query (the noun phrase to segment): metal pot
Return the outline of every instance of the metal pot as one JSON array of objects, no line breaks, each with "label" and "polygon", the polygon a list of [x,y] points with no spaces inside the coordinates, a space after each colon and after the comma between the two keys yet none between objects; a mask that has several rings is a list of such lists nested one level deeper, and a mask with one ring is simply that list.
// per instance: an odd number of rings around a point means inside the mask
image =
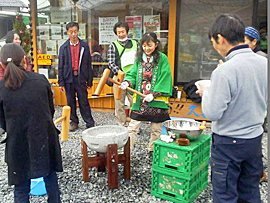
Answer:
[{"label": "metal pot", "polygon": [[164,125],[168,133],[170,131],[176,134],[177,136],[178,134],[180,138],[187,138],[191,141],[195,140],[200,137],[201,134],[203,130],[203,129],[207,128],[205,126],[205,122],[203,122],[204,126],[203,126],[201,122],[186,120],[181,119],[177,120],[168,120],[164,122]]}]

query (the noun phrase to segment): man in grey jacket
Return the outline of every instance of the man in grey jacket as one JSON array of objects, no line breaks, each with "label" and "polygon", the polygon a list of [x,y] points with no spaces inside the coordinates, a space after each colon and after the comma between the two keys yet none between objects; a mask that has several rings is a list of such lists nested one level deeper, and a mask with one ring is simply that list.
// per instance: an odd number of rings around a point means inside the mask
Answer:
[{"label": "man in grey jacket", "polygon": [[231,202],[230,203],[244,202],[261,203],[260,197],[259,182],[262,172],[262,155],[261,142],[263,131],[262,125],[264,120],[267,103],[267,59],[253,52],[244,42],[245,25],[237,16],[225,14],[218,17],[213,23],[209,31],[209,36],[214,48],[226,61],[218,66],[213,72],[211,76],[211,85],[207,88],[201,84],[198,92],[202,97],[202,109],[204,114],[212,121],[212,129],[213,133],[212,137],[211,160],[210,159],[212,177],[213,193],[213,203]]}]

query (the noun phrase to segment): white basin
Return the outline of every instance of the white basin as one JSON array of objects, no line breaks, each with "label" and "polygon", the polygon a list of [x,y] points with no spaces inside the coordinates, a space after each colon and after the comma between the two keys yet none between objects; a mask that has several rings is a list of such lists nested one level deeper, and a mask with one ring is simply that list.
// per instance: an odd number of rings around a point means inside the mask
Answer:
[{"label": "white basin", "polygon": [[93,150],[99,152],[103,153],[107,152],[107,146],[110,144],[116,144],[118,145],[118,149],[124,147],[127,141],[129,136],[128,129],[125,127],[117,125],[105,125],[103,126],[99,126],[87,129],[82,132],[82,138],[88,147]]}]

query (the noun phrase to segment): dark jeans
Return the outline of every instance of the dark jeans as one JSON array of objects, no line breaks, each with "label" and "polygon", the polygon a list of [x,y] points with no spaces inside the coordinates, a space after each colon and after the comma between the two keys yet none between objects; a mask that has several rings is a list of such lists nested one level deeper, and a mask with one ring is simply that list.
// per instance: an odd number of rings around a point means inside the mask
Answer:
[{"label": "dark jeans", "polygon": [[[47,192],[48,198],[48,203],[61,203],[60,197],[60,193],[58,183],[58,179],[55,171],[46,176],[45,175],[44,180]],[[29,203],[29,199],[30,187],[31,180],[29,180],[27,181],[17,185],[15,185],[14,196],[14,202],[17,203]]]},{"label": "dark jeans", "polygon": [[74,123],[78,124],[79,122],[78,115],[77,117],[76,110],[76,92],[78,97],[80,112],[81,114],[83,119],[86,123],[86,127],[92,127],[94,124],[94,120],[92,116],[90,106],[88,100],[88,96],[87,87],[85,83],[79,83],[78,78],[78,76],[73,76],[73,83],[66,83],[65,86],[67,101],[68,104],[71,108],[71,112],[70,119],[72,123]]},{"label": "dark jeans", "polygon": [[213,202],[216,203],[243,203],[261,203],[260,195],[259,182],[261,177],[262,171],[262,152],[261,143],[262,135],[252,139],[246,139],[232,138],[218,135],[213,133],[212,137],[211,158],[210,162],[211,166],[211,177],[213,188]]}]

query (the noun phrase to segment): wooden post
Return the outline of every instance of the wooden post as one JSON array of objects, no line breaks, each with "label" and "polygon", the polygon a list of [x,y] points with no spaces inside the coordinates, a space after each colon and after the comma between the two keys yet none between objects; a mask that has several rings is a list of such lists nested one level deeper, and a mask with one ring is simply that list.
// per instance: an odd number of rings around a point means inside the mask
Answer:
[{"label": "wooden post", "polygon": [[[123,82],[125,75],[125,73],[120,70],[118,72],[117,78],[118,76],[117,81],[121,84]],[[122,89],[117,86],[116,88],[116,92],[115,97],[118,101],[119,100],[122,98]]]},{"label": "wooden post", "polygon": [[181,2],[177,0],[170,0],[169,3],[169,24],[168,31],[169,29],[168,36],[168,49],[167,54],[168,52],[168,60],[170,64],[171,68],[172,76],[173,81],[174,81],[174,77],[175,73],[174,74],[175,62],[175,54],[177,50],[176,49],[176,36],[177,28],[176,30],[177,22],[177,4]]},{"label": "wooden post", "polygon": [[107,148],[107,161],[108,179],[108,185],[109,189],[114,189],[118,188],[118,159],[117,144],[109,144]]},{"label": "wooden post", "polygon": [[65,118],[62,123],[62,128],[61,137],[62,141],[67,141],[68,139],[69,130],[70,116],[71,110],[70,106],[64,106],[63,109],[62,114]]},{"label": "wooden post", "polygon": [[84,182],[88,182],[90,181],[89,178],[89,174],[88,159],[87,147],[86,143],[82,140],[81,139],[81,143],[82,159],[82,164],[83,180]]},{"label": "wooden post", "polygon": [[32,64],[34,72],[36,72],[38,71],[37,62],[37,32],[36,28],[38,24],[37,23],[37,0],[30,0],[30,6],[31,20],[32,40],[32,47],[31,45],[33,55],[32,56]]},{"label": "wooden post", "polygon": [[128,138],[128,140],[125,146],[124,147],[124,154],[125,158],[124,169],[124,177],[125,179],[129,179],[131,178],[130,171],[130,138]]},{"label": "wooden post", "polygon": [[[105,172],[106,170],[105,164],[101,166],[99,166],[97,167],[97,171],[100,172]],[[97,152],[97,157],[105,157],[105,153],[103,153]]]}]

